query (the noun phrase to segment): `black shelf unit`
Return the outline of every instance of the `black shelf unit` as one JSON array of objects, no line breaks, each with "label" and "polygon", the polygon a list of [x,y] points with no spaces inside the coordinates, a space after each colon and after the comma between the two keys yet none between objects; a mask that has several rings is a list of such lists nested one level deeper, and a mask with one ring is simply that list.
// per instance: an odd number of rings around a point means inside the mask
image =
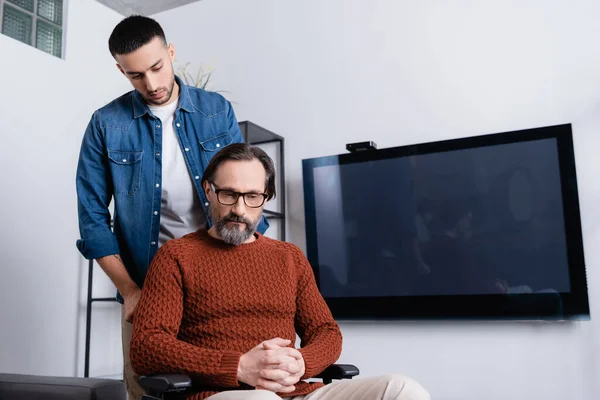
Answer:
[{"label": "black shelf unit", "polygon": [[[284,138],[260,126],[249,121],[241,121],[239,125],[245,142],[255,145],[274,143],[278,145],[279,165],[276,165],[277,181],[276,183],[277,195],[276,199],[279,199],[280,208],[281,212],[266,210],[264,212],[268,219],[280,221],[279,240],[285,241],[286,231],[285,206],[285,199]],[[89,377],[90,348],[91,336],[91,327],[92,305],[95,302],[117,302],[115,297],[92,297],[94,260],[89,260],[88,265],[88,279],[86,313],[86,333],[85,352],[84,377]]]},{"label": "black shelf unit", "polygon": [[89,260],[88,265],[88,280],[87,295],[86,318],[86,333],[85,354],[84,377],[88,379],[89,375],[90,345],[91,337],[91,321],[92,303],[97,302],[117,302],[116,297],[93,297],[92,294],[93,282],[93,278],[94,260]]},{"label": "black shelf unit", "polygon": [[264,210],[265,215],[269,220],[279,220],[279,231],[278,240],[285,241],[286,236],[285,199],[285,160],[284,139],[283,137],[252,122],[248,121],[241,121],[239,125],[243,135],[245,142],[255,145],[268,144],[275,144],[277,147],[279,163],[275,166],[276,172],[276,186],[277,196],[275,200],[278,204],[279,211]]}]

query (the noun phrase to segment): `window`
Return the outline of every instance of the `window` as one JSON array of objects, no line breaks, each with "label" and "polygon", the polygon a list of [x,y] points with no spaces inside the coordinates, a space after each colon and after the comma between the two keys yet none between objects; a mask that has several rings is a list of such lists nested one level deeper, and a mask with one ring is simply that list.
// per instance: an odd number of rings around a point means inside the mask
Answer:
[{"label": "window", "polygon": [[64,0],[0,0],[0,25],[2,34],[33,46],[57,57],[62,58],[63,50],[63,17],[64,9],[63,4]]}]

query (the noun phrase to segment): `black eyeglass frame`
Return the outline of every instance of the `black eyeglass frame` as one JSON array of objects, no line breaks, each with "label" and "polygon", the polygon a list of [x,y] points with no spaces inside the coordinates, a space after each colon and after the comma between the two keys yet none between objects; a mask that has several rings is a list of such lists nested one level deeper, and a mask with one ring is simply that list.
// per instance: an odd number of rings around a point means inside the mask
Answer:
[{"label": "black eyeglass frame", "polygon": [[[243,197],[245,206],[251,208],[259,208],[263,206],[268,197],[268,193],[246,192],[238,192],[227,189],[222,189],[218,188],[214,182],[210,182],[211,188],[215,193],[217,197],[218,202],[223,205],[228,206],[234,206],[239,200],[240,195]],[[231,203],[224,203],[220,198],[219,193],[226,192],[231,194],[235,194],[235,200]],[[249,205],[247,200],[246,195],[262,196],[262,201],[260,205]]]}]

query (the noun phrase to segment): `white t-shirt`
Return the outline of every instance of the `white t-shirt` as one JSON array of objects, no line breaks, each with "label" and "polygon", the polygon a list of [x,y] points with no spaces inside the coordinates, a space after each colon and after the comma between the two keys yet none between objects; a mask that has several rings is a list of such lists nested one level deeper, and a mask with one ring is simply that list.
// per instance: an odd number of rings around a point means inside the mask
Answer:
[{"label": "white t-shirt", "polygon": [[206,220],[202,206],[186,164],[174,127],[174,114],[179,101],[175,101],[165,106],[149,106],[152,113],[162,121],[162,194],[159,239],[159,246],[163,245],[167,240],[177,238],[206,226]]}]

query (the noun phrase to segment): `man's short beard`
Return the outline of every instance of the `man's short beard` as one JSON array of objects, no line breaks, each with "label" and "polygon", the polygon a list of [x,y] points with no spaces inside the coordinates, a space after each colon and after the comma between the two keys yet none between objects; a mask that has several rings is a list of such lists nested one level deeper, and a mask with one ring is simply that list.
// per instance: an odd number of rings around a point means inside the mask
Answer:
[{"label": "man's short beard", "polygon": [[166,92],[165,99],[161,101],[157,102],[153,101],[151,97],[146,97],[145,95],[146,102],[152,105],[156,106],[160,106],[171,100],[175,83],[175,79],[173,75],[172,81],[170,83],[170,88],[165,87],[163,88],[159,88],[159,91],[160,90],[164,89]]},{"label": "man's short beard", "polygon": [[[217,213],[211,209],[211,220],[212,220],[216,231],[219,237],[225,242],[232,245],[237,246],[244,243],[252,237],[256,231],[258,221],[253,221],[247,217],[243,217],[230,213],[224,217],[220,218]],[[237,224],[230,228],[227,225],[228,222],[240,222],[245,224],[245,228],[241,229]]]}]

